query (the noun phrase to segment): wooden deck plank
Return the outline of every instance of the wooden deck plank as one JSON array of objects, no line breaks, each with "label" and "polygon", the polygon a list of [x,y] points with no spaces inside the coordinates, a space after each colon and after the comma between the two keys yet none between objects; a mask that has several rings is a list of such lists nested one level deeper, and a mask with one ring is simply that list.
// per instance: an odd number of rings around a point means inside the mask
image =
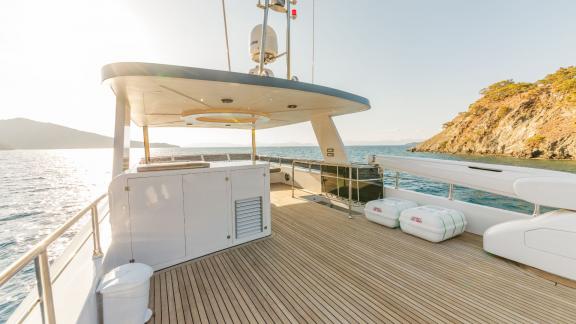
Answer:
[{"label": "wooden deck plank", "polygon": [[203,259],[198,263],[205,277],[208,280],[208,284],[216,301],[220,311],[223,315],[224,321],[227,323],[239,323],[239,319],[237,315],[233,309],[226,294],[222,292],[218,282],[214,278],[211,272],[208,268],[206,264],[206,259]]},{"label": "wooden deck plank", "polygon": [[[282,287],[286,291],[289,296],[306,315],[309,320],[316,323],[325,322],[332,318],[335,322],[335,318],[316,300],[310,286],[304,285],[297,285],[293,283],[303,279],[288,271],[287,271],[277,263],[273,263],[268,266],[262,266],[261,271],[262,271],[268,274],[272,281],[277,281],[275,284]],[[270,255],[265,251],[262,252],[261,247],[256,248],[254,254],[258,254],[266,258],[270,258]],[[284,276],[278,274],[279,272],[284,274]]]},{"label": "wooden deck plank", "polygon": [[198,286],[200,294],[199,302],[202,303],[204,309],[206,313],[209,323],[223,323],[223,315],[219,310],[215,300],[212,295],[206,279],[202,277],[198,268],[200,264],[196,263],[191,263],[187,265],[192,269],[194,276],[195,281]]},{"label": "wooden deck plank", "polygon": [[[351,321],[360,322],[373,322],[377,319],[364,309],[362,304],[358,300],[354,299],[347,293],[342,293],[342,281],[339,285],[335,285],[330,281],[324,279],[325,274],[318,270],[316,266],[305,259],[302,259],[293,254],[289,261],[283,258],[287,256],[280,250],[275,250],[276,254],[276,258],[271,260],[278,264],[283,264],[288,266],[283,268],[285,273],[292,273],[296,275],[291,280],[302,281],[303,285],[310,287],[320,295],[322,299],[318,300],[317,304],[321,305],[326,308],[332,306],[329,310],[334,314],[347,322]],[[359,308],[357,309],[349,307],[351,303]],[[266,260],[271,257],[265,256]],[[295,253],[297,251],[289,251]]]},{"label": "wooden deck plank", "polygon": [[290,293],[281,285],[281,281],[274,277],[270,277],[268,272],[266,271],[266,267],[257,259],[253,259],[251,255],[247,255],[241,251],[241,258],[245,259],[251,266],[251,270],[256,272],[262,274],[262,278],[269,287],[275,291],[281,292],[277,296],[281,303],[285,305],[288,309],[288,310],[294,317],[297,322],[301,322],[308,318],[308,316],[303,316],[305,313],[301,306],[301,303],[295,302]]},{"label": "wooden deck plank", "polygon": [[182,268],[183,272],[183,275],[187,275],[187,278],[192,288],[192,294],[194,303],[190,303],[193,310],[194,315],[194,311],[198,314],[199,322],[201,323],[205,323],[209,322],[207,313],[205,309],[201,300],[199,288],[195,281],[192,268],[190,266],[186,266]]},{"label": "wooden deck plank", "polygon": [[228,269],[224,266],[220,256],[215,254],[214,258],[211,258],[217,266],[219,273],[226,275],[229,281],[229,284],[232,289],[231,292],[236,294],[238,298],[239,303],[247,317],[250,323],[266,323],[264,319],[254,303],[253,303],[251,298],[249,297],[249,293],[243,288],[234,274],[228,274]]},{"label": "wooden deck plank", "polygon": [[298,197],[293,199],[287,187],[274,186],[272,194],[273,236],[156,272],[152,278],[149,303],[154,312],[153,323],[211,323],[220,322],[243,323],[288,323],[299,322],[322,323],[337,322],[440,323],[533,322],[576,323],[576,289],[557,285],[512,262],[489,255],[482,250],[480,237],[468,233],[437,245],[370,222],[360,215],[348,220],[345,214]]},{"label": "wooden deck plank", "polygon": [[256,296],[259,299],[274,323],[289,323],[288,319],[281,315],[283,315],[282,309],[279,307],[275,296],[270,294],[261,280],[256,274],[249,271],[243,261],[239,259],[235,253],[235,250],[231,250],[225,256],[231,259],[230,265],[234,268],[236,272],[246,280],[253,289]]},{"label": "wooden deck plank", "polygon": [[273,316],[275,316],[266,302],[264,296],[256,290],[253,286],[251,281],[247,280],[245,276],[234,267],[234,262],[230,258],[228,254],[219,254],[223,261],[223,265],[226,269],[226,273],[235,278],[240,285],[242,290],[248,295],[247,301],[257,309],[257,314],[263,318],[264,323],[269,323],[274,322]]},{"label": "wooden deck plank", "polygon": [[210,273],[213,274],[214,279],[218,282],[220,294],[221,294],[222,298],[226,298],[228,301],[227,305],[234,313],[235,323],[248,323],[249,321],[247,317],[245,312],[240,305],[240,303],[235,293],[232,289],[228,282],[228,278],[222,276],[221,272],[217,271],[219,269],[213,265],[213,259],[206,258],[205,261]]},{"label": "wooden deck plank", "polygon": [[165,282],[167,294],[168,314],[168,319],[169,323],[178,323],[178,309],[176,300],[174,296],[175,290],[174,292],[174,287],[172,283],[172,271],[165,273]]},{"label": "wooden deck plank", "polygon": [[160,283],[161,288],[160,292],[162,301],[161,302],[161,307],[160,312],[161,316],[162,324],[169,324],[170,322],[170,318],[169,303],[167,295],[168,294],[166,284],[166,273],[161,273],[159,277],[160,279],[161,285]]},{"label": "wooden deck plank", "polygon": [[176,268],[174,272],[173,272],[176,276],[179,283],[180,294],[182,302],[183,313],[184,317],[184,323],[193,323],[192,313],[191,315],[192,310],[188,295],[189,289],[187,289],[187,283],[184,279],[182,272],[182,268]]},{"label": "wooden deck plank", "polygon": [[[325,232],[325,228],[316,228],[311,224],[307,224],[314,231],[310,233],[302,234],[305,229],[301,228],[295,228],[294,231],[300,233],[302,238],[308,246],[315,246],[321,249],[325,246],[336,246],[339,244],[346,243],[348,250],[343,253],[337,248],[321,251],[320,255],[330,255],[332,252],[338,255],[337,262],[331,265],[343,267],[350,262],[355,263],[353,267],[346,271],[352,271],[355,269],[361,269],[363,274],[364,279],[369,281],[378,278],[383,282],[390,278],[379,277],[382,273],[388,275],[394,275],[393,269],[400,260],[397,260],[378,271],[380,266],[377,262],[373,262],[373,257],[364,255],[364,251],[354,249],[356,244],[355,240],[360,238],[354,238],[350,243],[343,242],[329,242],[323,245],[322,241],[331,239],[324,236],[319,236],[315,234]],[[432,292],[425,290],[421,292],[419,286],[423,278],[415,278],[415,280],[406,280],[407,273],[403,273],[388,281],[387,286],[401,288],[391,293],[397,296],[410,298],[405,301],[407,305],[415,304],[429,316],[433,316],[435,313],[434,308],[438,311],[443,311],[446,307],[450,307],[455,300],[453,300],[445,305],[438,305],[442,302],[447,301],[446,298],[451,298],[451,294],[439,295],[439,291]],[[428,296],[429,300],[424,300],[417,302],[409,297],[413,294]],[[435,297],[444,297],[439,301],[434,301]],[[439,321],[439,318],[430,318],[430,320]],[[329,259],[322,262],[330,263]],[[283,230],[286,228],[282,227],[278,230]],[[308,235],[312,237],[305,237],[302,235]],[[404,271],[408,268],[401,268]],[[444,316],[449,316],[449,312]],[[357,256],[363,255],[362,258]],[[361,245],[362,249],[365,246]],[[458,293],[458,291],[452,293]]]},{"label": "wooden deck plank", "polygon": [[[430,261],[430,264],[426,267],[430,271],[439,269],[434,278],[435,281],[446,276],[448,276],[447,284],[453,284],[453,280],[459,276],[453,276],[456,274],[467,273],[463,267],[466,265],[462,265],[462,270],[458,271],[445,271],[450,269],[443,267],[438,267],[438,265],[443,265],[450,262],[452,258],[448,258],[445,262],[438,262],[438,256],[431,255],[430,251],[425,251],[428,253],[423,253],[417,260],[417,265],[419,269],[427,263],[424,261]],[[475,290],[483,290],[489,295],[494,298],[497,296],[493,289],[487,289],[484,287],[489,280],[484,281],[468,280],[471,278],[467,278],[467,281],[461,283],[466,285],[466,282],[470,284],[481,283]],[[362,247],[366,246],[358,243],[365,238],[363,236],[359,236],[355,237],[354,236],[350,237],[352,240],[350,244],[360,244],[361,248]],[[526,305],[520,301],[523,299],[518,299],[518,297],[522,297],[529,298],[534,293],[532,292],[523,296],[519,296],[515,294],[511,297],[513,301],[519,301],[521,305]],[[498,310],[499,304],[495,303],[490,300],[485,301],[485,303],[491,304],[490,307],[485,308],[485,311],[491,310],[490,311],[494,312],[494,306]],[[420,240],[415,238],[411,238],[418,241],[419,245],[427,244],[430,245],[437,245],[426,242]],[[319,237],[313,237],[309,243],[324,239]],[[358,253],[349,253],[350,255],[355,256],[362,252],[358,250]],[[323,228],[318,228],[317,231],[325,231],[329,229]],[[471,306],[481,305],[484,303],[475,303]],[[517,313],[520,314],[527,309],[522,309]],[[404,270],[408,269],[407,265],[402,267],[403,271]],[[459,293],[457,289],[452,289],[452,294],[455,290],[458,294]],[[315,227],[311,223],[306,225],[308,226]],[[455,266],[451,268],[453,269],[457,269],[460,267]],[[398,260],[394,263],[402,262],[404,260]],[[364,260],[360,260],[359,263],[365,263]],[[476,279],[477,276],[471,276],[472,279]],[[505,290],[504,293],[508,293],[511,290]],[[401,248],[406,250],[405,244]],[[550,305],[546,307],[553,307],[553,305]],[[300,228],[299,230],[301,231],[304,229]],[[515,289],[511,291],[515,293]],[[468,298],[468,295],[463,297]],[[404,256],[403,259],[407,259]],[[501,295],[501,292],[497,293]],[[506,309],[507,312],[510,309]],[[367,244],[371,242],[366,242]],[[503,283],[499,283],[500,285]]]},{"label": "wooden deck plank", "polygon": [[177,321],[180,324],[186,323],[185,322],[184,311],[182,299],[182,295],[180,293],[180,286],[179,282],[181,282],[177,277],[177,271],[170,271],[172,286],[175,305],[175,309]]}]

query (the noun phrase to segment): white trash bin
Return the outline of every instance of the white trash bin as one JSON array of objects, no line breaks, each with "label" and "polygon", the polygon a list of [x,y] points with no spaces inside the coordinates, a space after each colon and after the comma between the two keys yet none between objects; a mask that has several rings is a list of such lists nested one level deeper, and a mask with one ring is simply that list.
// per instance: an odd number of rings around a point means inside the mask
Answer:
[{"label": "white trash bin", "polygon": [[398,220],[401,212],[406,209],[419,206],[415,202],[407,200],[395,198],[382,198],[384,199],[374,200],[367,203],[364,209],[366,218],[371,221],[388,227],[395,228],[399,226],[399,222]]},{"label": "white trash bin", "polygon": [[98,292],[102,294],[103,312],[103,320],[104,324],[114,324],[118,323],[127,324],[142,324],[146,322],[150,319],[152,312],[148,307],[150,278],[153,273],[152,268],[146,264],[136,263],[130,263],[118,267],[112,270],[105,275],[98,287]]},{"label": "white trash bin", "polygon": [[427,205],[418,207],[407,209],[402,212],[399,219],[401,228],[403,232],[419,237],[432,242],[440,242],[459,235],[465,231],[467,223],[466,219],[463,213],[457,210],[431,205]]}]

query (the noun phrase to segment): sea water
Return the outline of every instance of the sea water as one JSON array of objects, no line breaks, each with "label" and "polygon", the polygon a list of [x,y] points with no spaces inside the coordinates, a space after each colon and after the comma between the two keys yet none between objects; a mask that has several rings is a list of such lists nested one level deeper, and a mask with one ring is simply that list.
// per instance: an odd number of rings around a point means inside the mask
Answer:
[{"label": "sea water", "polygon": [[[106,191],[111,175],[112,149],[83,149],[79,150],[26,150],[0,151],[0,272],[44,237],[66,221],[95,198]],[[408,146],[352,146],[347,148],[350,159],[354,162],[365,162],[368,155],[373,154],[413,156],[503,164],[558,170],[576,173],[576,161],[523,160],[511,158],[437,154],[407,152]],[[5,322],[30,289],[36,285],[33,265],[31,264],[0,289],[0,323]],[[456,188],[456,199],[527,213],[531,213],[533,206],[525,202],[465,188]],[[319,147],[303,146],[301,147],[258,147],[258,154],[279,157],[310,159],[322,159]],[[447,185],[408,175],[401,174],[401,187],[441,196],[447,194]],[[152,155],[208,154],[213,153],[250,153],[250,148],[168,148],[166,149],[152,149]],[[80,226],[76,226],[50,247],[49,254],[51,261],[61,253]],[[142,149],[131,151],[132,162],[142,158]],[[386,182],[391,185],[391,178]]]}]

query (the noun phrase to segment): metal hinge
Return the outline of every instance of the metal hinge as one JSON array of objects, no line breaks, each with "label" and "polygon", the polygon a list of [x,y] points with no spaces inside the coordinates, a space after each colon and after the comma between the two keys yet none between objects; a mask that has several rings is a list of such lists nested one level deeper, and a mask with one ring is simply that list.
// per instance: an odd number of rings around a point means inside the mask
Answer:
[{"label": "metal hinge", "polygon": [[129,186],[125,186],[124,189],[126,191],[130,191],[130,187]]}]

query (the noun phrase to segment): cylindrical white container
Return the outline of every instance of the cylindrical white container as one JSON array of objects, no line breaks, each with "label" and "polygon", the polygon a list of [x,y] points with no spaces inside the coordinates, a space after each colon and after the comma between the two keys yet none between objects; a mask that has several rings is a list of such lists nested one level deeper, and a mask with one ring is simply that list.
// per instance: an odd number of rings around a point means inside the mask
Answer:
[{"label": "cylindrical white container", "polygon": [[98,288],[98,292],[102,294],[103,308],[103,319],[105,324],[121,323],[126,324],[142,324],[149,320],[152,314],[151,310],[147,308],[149,297],[149,280],[153,273],[152,267],[139,263],[131,263],[123,265],[112,270],[104,276]]}]

